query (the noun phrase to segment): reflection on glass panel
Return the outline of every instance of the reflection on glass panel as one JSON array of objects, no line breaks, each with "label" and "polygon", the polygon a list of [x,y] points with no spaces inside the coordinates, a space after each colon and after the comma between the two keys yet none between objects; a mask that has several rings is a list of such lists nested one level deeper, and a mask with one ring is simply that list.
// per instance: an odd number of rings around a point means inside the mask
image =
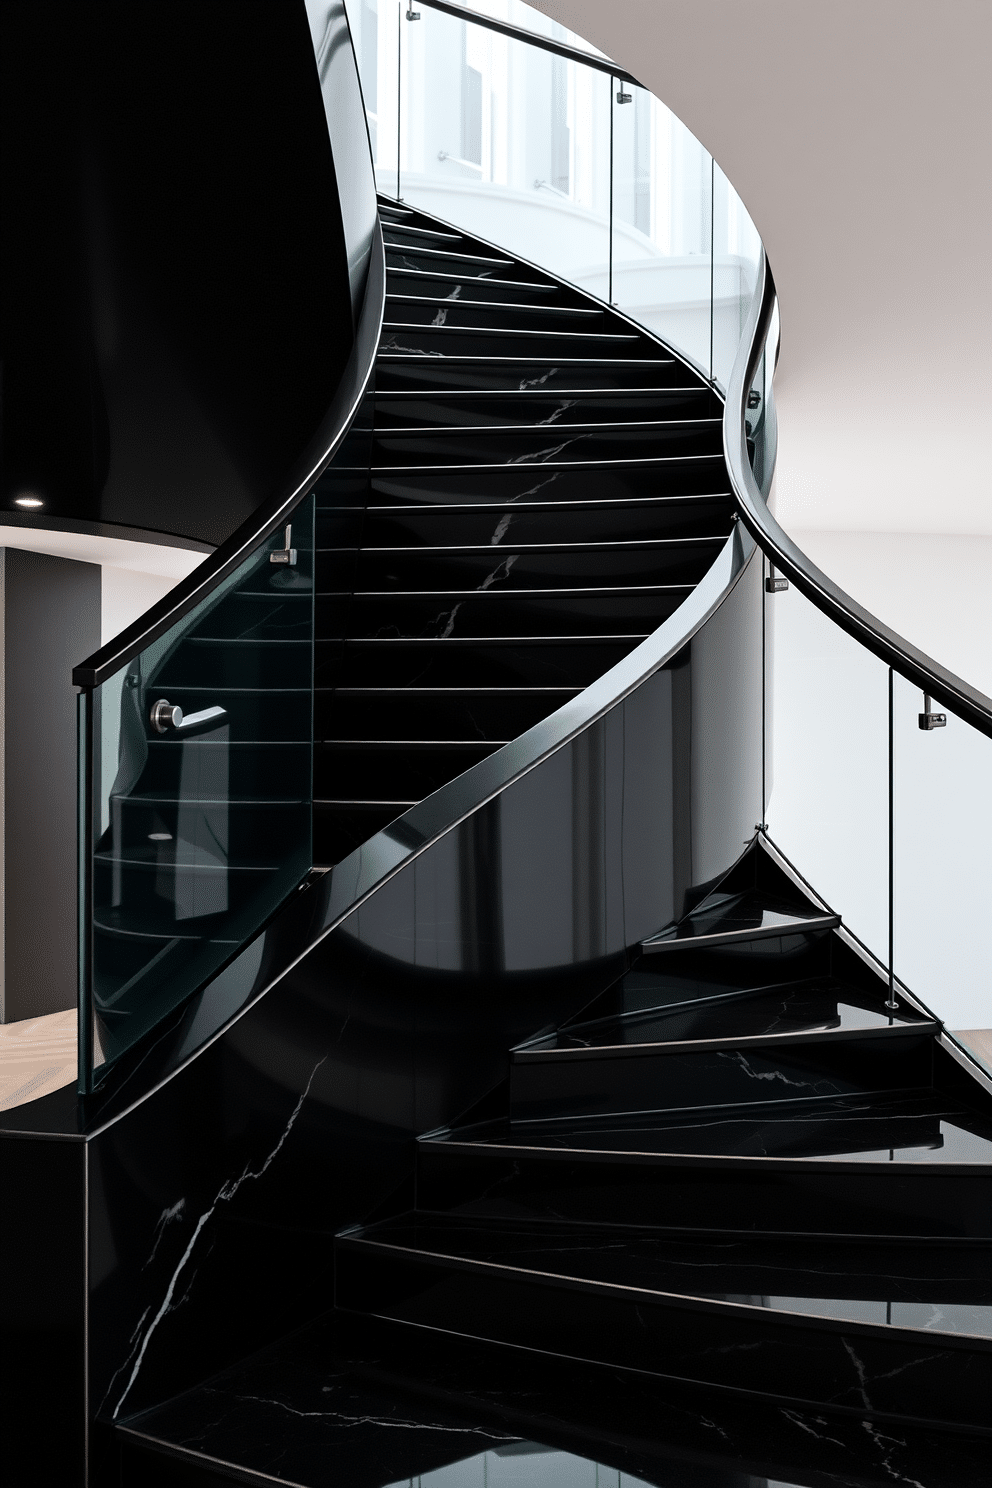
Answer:
[{"label": "reflection on glass panel", "polygon": [[583,285],[605,298],[688,357],[708,377],[711,363],[710,274],[712,162],[707,151],[666,106],[642,88],[614,82],[613,106],[613,176],[612,295],[605,284]]},{"label": "reflection on glass panel", "polygon": [[842,912],[846,923],[886,966],[888,960],[888,668],[837,627],[794,588],[766,596],[766,675],[773,690],[772,727],[766,745],[767,822],[770,836],[830,905]]},{"label": "reflection on glass panel", "polygon": [[713,378],[723,389],[727,387],[756,285],[761,249],[758,233],[740,198],[718,165],[714,164],[713,182]]},{"label": "reflection on glass panel", "polygon": [[[586,67],[424,6],[416,22],[401,21],[399,42],[402,48],[400,192],[404,200],[605,297],[608,277],[610,174],[609,143],[609,78]],[[395,167],[381,149],[376,171],[380,191],[395,196]],[[392,5],[380,0],[380,34],[384,34],[383,18]]]},{"label": "reflection on glass panel", "polygon": [[214,973],[258,929],[311,866],[314,500],[312,496],[295,512],[291,527],[278,532],[201,605],[93,693],[88,759],[93,781],[91,967],[83,982],[91,1001],[94,1070],[114,1059]]},{"label": "reflection on glass panel", "polygon": [[[924,697],[919,689],[897,676],[895,690],[895,962],[895,974],[953,1030],[992,1030],[992,942],[985,929],[992,896],[992,742],[935,702],[925,711]],[[920,717],[929,714],[932,722],[945,716],[945,725],[921,729]]]}]

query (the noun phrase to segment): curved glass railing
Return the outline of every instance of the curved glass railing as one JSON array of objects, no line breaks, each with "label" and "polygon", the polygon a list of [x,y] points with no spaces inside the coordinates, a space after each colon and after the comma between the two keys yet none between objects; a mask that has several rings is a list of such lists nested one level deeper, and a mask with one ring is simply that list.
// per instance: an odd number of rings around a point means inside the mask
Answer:
[{"label": "curved glass railing", "polygon": [[73,671],[78,697],[79,779],[78,802],[79,1087],[89,1094],[116,1060],[210,979],[254,936],[311,870],[316,491],[326,473],[350,469],[347,436],[366,394],[380,337],[384,298],[384,258],[366,142],[351,127],[362,103],[342,0],[309,0],[308,9],[332,152],[349,274],[341,336],[351,338],[350,358],[324,419],[279,490],[187,578],[128,629]]},{"label": "curved glass railing", "polygon": [[742,202],[710,154],[665,105],[609,60],[579,49],[572,35],[517,0],[488,6],[485,16],[444,0],[347,0],[360,68],[378,189],[496,244],[610,303],[672,346],[719,388],[727,387],[757,276],[761,242]]},{"label": "curved glass railing", "polygon": [[992,700],[899,636],[847,595],[797,547],[770,512],[761,475],[774,453],[775,421],[770,387],[779,330],[773,278],[762,260],[758,286],[728,394],[725,411],[725,447],[742,519],[765,554],[762,626],[766,688],[764,759],[764,829],[819,891],[888,976],[893,1011],[903,1000],[920,1004],[942,1021],[948,1046],[992,1075],[992,950],[983,929],[991,882],[988,845],[992,839]]}]

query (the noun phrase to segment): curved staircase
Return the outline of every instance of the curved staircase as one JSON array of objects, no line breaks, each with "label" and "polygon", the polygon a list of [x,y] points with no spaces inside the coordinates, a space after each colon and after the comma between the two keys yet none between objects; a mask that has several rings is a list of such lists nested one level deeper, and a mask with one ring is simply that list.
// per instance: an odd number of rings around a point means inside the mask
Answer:
[{"label": "curved staircase", "polygon": [[[674,927],[659,927],[558,1027],[544,1027],[506,1053],[507,1078],[455,1123],[419,1136],[412,1183],[336,1242],[336,1312],[262,1355],[142,1417],[117,1423],[129,1483],[169,1481],[167,1460],[271,1483],[273,1464],[296,1463],[292,1482],[325,1483],[348,1420],[371,1420],[360,1389],[397,1388],[457,1412],[472,1407],[541,1440],[590,1431],[596,1402],[652,1441],[684,1410],[704,1421],[715,1390],[738,1435],[790,1425],[834,1450],[858,1438],[868,1453],[830,1482],[979,1483],[983,1450],[961,1445],[992,1429],[992,1097],[940,1042],[940,1024],[901,990],[894,1008],[880,969],[760,831],[737,862]],[[334,865],[410,807],[572,699],[670,617],[711,566],[734,522],[716,392],[682,360],[606,306],[424,213],[382,201],[388,297],[370,418],[353,439],[371,443],[369,471],[353,454],[324,477],[319,492],[316,860]],[[735,1449],[721,1447],[701,1482],[744,1483]],[[596,1451],[609,1457],[610,1426],[599,1421]]]}]

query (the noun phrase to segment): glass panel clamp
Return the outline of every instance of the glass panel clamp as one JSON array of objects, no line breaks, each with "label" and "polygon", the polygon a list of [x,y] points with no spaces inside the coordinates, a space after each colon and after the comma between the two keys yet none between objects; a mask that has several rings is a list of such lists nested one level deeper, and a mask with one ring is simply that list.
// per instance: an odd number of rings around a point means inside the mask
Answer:
[{"label": "glass panel clamp", "polygon": [[297,550],[292,547],[292,525],[287,523],[284,535],[284,548],[270,552],[268,561],[272,564],[295,566],[297,562]]},{"label": "glass panel clamp", "polygon": [[946,727],[947,719],[947,713],[931,711],[931,697],[924,693],[924,711],[918,715],[918,726],[921,731],[931,731],[937,728]]}]

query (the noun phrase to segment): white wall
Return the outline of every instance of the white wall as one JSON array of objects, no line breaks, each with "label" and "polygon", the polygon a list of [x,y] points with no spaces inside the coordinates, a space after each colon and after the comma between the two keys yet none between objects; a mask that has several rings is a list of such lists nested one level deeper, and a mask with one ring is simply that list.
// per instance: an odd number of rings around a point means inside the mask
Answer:
[{"label": "white wall", "polygon": [[46,553],[99,564],[102,570],[101,643],[107,643],[203,561],[205,553],[184,548],[77,533],[0,524],[0,546]]}]

